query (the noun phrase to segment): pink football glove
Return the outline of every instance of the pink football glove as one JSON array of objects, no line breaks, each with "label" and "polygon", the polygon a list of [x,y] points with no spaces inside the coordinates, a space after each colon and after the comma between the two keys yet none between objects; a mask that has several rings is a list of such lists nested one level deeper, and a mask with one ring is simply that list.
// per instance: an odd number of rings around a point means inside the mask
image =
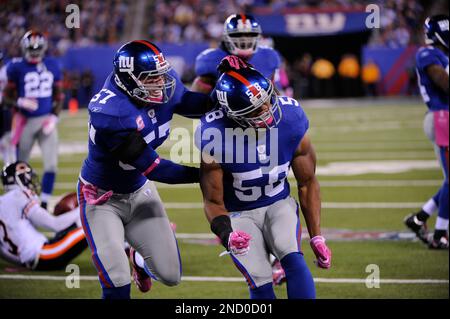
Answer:
[{"label": "pink football glove", "polygon": [[97,198],[98,194],[98,188],[93,185],[87,184],[83,186],[82,191],[87,204],[92,205],[101,205],[108,201],[111,196],[113,195],[113,191],[109,191]]},{"label": "pink football glove", "polygon": [[332,254],[330,249],[327,246],[325,242],[325,238],[322,236],[315,236],[310,240],[310,244],[313,251],[317,258],[315,262],[318,267],[326,269],[330,268],[331,264],[331,258]]},{"label": "pink football glove", "polygon": [[246,255],[248,252],[250,247],[249,246],[251,238],[252,237],[248,234],[242,231],[234,231],[229,235],[228,246],[229,250],[233,255],[240,256]]},{"label": "pink football glove", "polygon": [[58,121],[58,117],[54,114],[51,114],[47,116],[43,122],[42,126],[43,132],[45,135],[49,135],[55,128]]},{"label": "pink football glove", "polygon": [[26,110],[31,112],[37,110],[38,106],[38,100],[34,98],[19,97],[17,101],[17,105],[18,107]]}]

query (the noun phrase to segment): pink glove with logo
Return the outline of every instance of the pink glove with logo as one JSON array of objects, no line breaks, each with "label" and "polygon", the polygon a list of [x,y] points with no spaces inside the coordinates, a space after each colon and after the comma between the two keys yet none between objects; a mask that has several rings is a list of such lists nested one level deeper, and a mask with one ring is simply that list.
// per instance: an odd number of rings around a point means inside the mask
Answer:
[{"label": "pink glove with logo", "polygon": [[43,132],[45,135],[49,135],[55,128],[58,121],[58,117],[54,114],[49,114],[43,122],[42,125]]},{"label": "pink glove with logo", "polygon": [[98,194],[98,188],[93,185],[87,184],[83,186],[82,191],[87,204],[92,205],[101,205],[108,201],[111,196],[113,195],[113,191],[109,191],[97,198]]},{"label": "pink glove with logo", "polygon": [[37,110],[38,106],[38,100],[34,98],[19,97],[17,101],[17,105],[18,107],[26,110],[31,112]]},{"label": "pink glove with logo", "polygon": [[233,255],[240,256],[242,256],[248,254],[251,237],[250,235],[242,231],[234,231],[229,235],[228,246],[229,250]]},{"label": "pink glove with logo", "polygon": [[322,236],[315,236],[310,240],[310,244],[313,251],[317,258],[315,262],[318,267],[326,269],[330,268],[331,264],[331,258],[332,254],[330,249],[327,246],[325,242],[325,238]]}]

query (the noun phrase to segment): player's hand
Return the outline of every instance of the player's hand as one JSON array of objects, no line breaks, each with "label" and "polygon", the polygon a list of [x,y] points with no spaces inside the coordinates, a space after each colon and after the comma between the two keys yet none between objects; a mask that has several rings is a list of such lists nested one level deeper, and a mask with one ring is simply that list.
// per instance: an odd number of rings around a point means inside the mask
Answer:
[{"label": "player's hand", "polygon": [[250,235],[242,231],[234,231],[229,235],[228,246],[229,250],[233,255],[238,256],[242,256],[247,254],[249,250],[249,248],[251,237]]},{"label": "player's hand", "polygon": [[250,68],[254,67],[251,64],[245,61],[239,57],[234,55],[228,55],[222,59],[217,68],[217,70],[221,73],[222,73],[233,70],[235,71],[241,69]]},{"label": "player's hand", "polygon": [[109,191],[98,197],[98,188],[93,185],[87,184],[83,186],[82,191],[87,204],[92,205],[101,205],[108,201],[111,196],[113,195],[113,191]]},{"label": "player's hand", "polygon": [[331,258],[332,254],[330,249],[327,246],[325,242],[325,238],[322,236],[315,236],[310,240],[310,244],[313,251],[317,258],[316,265],[321,268],[327,269],[331,267]]},{"label": "player's hand", "polygon": [[17,101],[17,105],[18,107],[26,110],[31,112],[37,110],[38,106],[38,100],[34,98],[19,97]]},{"label": "player's hand", "polygon": [[49,114],[43,122],[42,126],[43,132],[45,135],[49,135],[55,128],[58,121],[58,117],[54,114]]}]

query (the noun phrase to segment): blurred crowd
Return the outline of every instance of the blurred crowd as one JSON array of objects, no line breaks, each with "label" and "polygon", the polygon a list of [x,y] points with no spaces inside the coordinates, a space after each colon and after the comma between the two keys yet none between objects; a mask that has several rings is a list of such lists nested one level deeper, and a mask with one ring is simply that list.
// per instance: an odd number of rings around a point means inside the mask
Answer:
[{"label": "blurred crowd", "polygon": [[[129,1],[109,0],[100,1],[82,0],[60,0],[56,1],[34,0],[24,0],[14,1],[1,1],[0,22],[0,46],[5,52],[7,56],[15,56],[20,55],[19,40],[28,29],[35,29],[44,33],[49,38],[49,53],[53,55],[62,55],[69,46],[85,46],[97,43],[117,43],[124,30],[125,18]],[[80,10],[80,28],[67,28],[65,22],[67,16],[66,7],[70,4],[77,4]]]}]

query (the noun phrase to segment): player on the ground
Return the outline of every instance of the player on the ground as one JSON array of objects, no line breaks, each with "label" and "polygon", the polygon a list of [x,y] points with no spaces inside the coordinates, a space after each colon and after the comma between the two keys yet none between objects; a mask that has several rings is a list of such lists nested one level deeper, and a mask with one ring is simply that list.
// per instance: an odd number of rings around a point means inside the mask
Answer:
[{"label": "player on the ground", "polygon": [[[449,89],[449,61],[448,57],[449,41],[449,18],[445,15],[436,15],[426,19],[424,26],[425,30],[425,41],[427,45],[419,49],[416,56],[418,83],[422,97],[428,108],[424,121],[424,132],[433,144],[435,152],[444,174],[444,180],[440,189],[422,208],[420,212],[405,217],[405,224],[411,230],[432,249],[448,249],[449,201]],[[438,209],[438,215],[433,236],[428,239],[426,227],[426,220]]]},{"label": "player on the ground", "polygon": [[41,32],[29,31],[22,37],[21,44],[23,58],[15,58],[8,64],[7,69],[8,84],[5,90],[4,99],[10,106],[14,106],[16,111],[13,117],[13,124],[12,141],[13,145],[18,145],[18,160],[29,162],[30,154],[36,140],[41,149],[44,171],[42,179],[41,206],[46,208],[54,187],[57,169],[58,153],[58,138],[57,127],[58,115],[62,109],[63,95],[61,88],[61,71],[57,61],[49,57],[45,57],[45,52],[47,48],[47,40]]},{"label": "player on the ground", "polygon": [[210,93],[214,87],[218,77],[217,66],[224,57],[230,55],[236,55],[250,63],[267,78],[276,81],[278,77],[278,72],[281,62],[279,53],[272,48],[258,45],[262,32],[260,25],[252,15],[244,14],[233,14],[228,17],[224,23],[223,38],[219,48],[205,50],[196,57],[195,68],[196,77],[192,85],[192,90],[197,92]]},{"label": "player on the ground", "polygon": [[[26,162],[18,161],[5,167],[2,172],[2,182],[6,193],[0,197],[0,257],[18,266],[26,267],[32,270],[51,270],[64,269],[67,264],[84,250],[87,246],[79,215],[79,207],[69,211],[60,211],[58,216],[52,215],[40,206],[37,193],[39,188],[37,177],[30,166]],[[56,233],[53,238],[47,239],[37,228],[49,230]]]},{"label": "player on the ground", "polygon": [[205,113],[210,98],[206,95],[188,91],[161,51],[155,44],[145,40],[136,40],[124,44],[116,53],[113,63],[113,72],[108,76],[102,89],[91,100],[89,106],[89,152],[81,170],[78,186],[78,193],[83,225],[92,253],[92,258],[98,272],[104,298],[130,298],[130,272],[128,260],[123,248],[125,239],[131,245],[130,257],[133,268],[133,278],[141,291],[148,291],[151,286],[150,276],[169,286],[177,285],[181,278],[181,262],[176,240],[162,202],[153,181],[168,183],[197,183],[199,179],[199,168],[180,165],[159,157],[155,150],[169,136],[170,122],[174,113],[189,117],[198,116]]},{"label": "player on the ground", "polygon": [[[280,260],[286,275],[288,298],[315,298],[315,289],[313,280],[300,248],[301,228],[297,201],[290,196],[290,188],[287,179],[291,166],[297,181],[300,206],[306,221],[311,240],[310,244],[316,256],[318,267],[327,268],[331,267],[331,253],[320,230],[320,216],[321,204],[319,183],[315,175],[316,155],[307,132],[309,125],[306,115],[297,101],[291,98],[277,95],[270,80],[254,69],[247,67],[235,69],[227,62],[237,57],[226,57],[219,67],[224,73],[220,77],[212,94],[217,98],[219,108],[206,114],[196,132],[196,144],[202,151],[201,174],[200,183],[204,200],[204,209],[212,230],[222,241],[223,245],[230,251],[232,260],[247,280],[251,298],[260,299],[275,298],[269,254],[273,254]],[[246,232],[240,236],[229,236],[234,228]]]},{"label": "player on the ground", "polygon": [[3,101],[3,92],[7,84],[7,80],[6,67],[3,62],[4,58],[3,54],[0,50],[0,119],[0,126],[1,124],[0,133],[0,150],[4,164],[16,162],[16,148],[11,142],[11,131],[12,115],[12,111]]}]

